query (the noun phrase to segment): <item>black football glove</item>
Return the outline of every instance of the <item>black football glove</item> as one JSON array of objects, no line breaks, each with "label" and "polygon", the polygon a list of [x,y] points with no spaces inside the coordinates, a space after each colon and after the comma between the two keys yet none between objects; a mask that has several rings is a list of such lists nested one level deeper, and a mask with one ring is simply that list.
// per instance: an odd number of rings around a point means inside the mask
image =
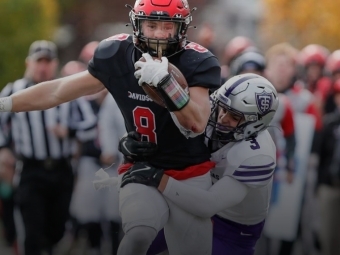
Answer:
[{"label": "black football glove", "polygon": [[130,183],[136,183],[143,184],[149,186],[158,187],[162,178],[164,171],[163,169],[156,168],[152,166],[145,162],[138,162],[135,164],[123,175],[121,184],[121,188]]},{"label": "black football glove", "polygon": [[151,142],[141,141],[140,142],[141,137],[140,134],[134,131],[130,131],[127,135],[120,139],[118,148],[119,150],[124,156],[127,160],[129,162],[146,161],[155,154],[156,154],[157,150],[157,144]]}]

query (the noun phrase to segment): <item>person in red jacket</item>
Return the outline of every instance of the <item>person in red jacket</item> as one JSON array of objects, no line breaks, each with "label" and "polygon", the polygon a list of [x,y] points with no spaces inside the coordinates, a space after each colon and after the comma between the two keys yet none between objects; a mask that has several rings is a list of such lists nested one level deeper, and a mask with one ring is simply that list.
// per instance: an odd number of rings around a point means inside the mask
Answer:
[{"label": "person in red jacket", "polygon": [[325,102],[330,94],[332,83],[331,79],[325,75],[325,67],[327,59],[329,55],[329,51],[324,47],[320,45],[316,44],[309,44],[300,51],[299,56],[299,61],[301,65],[302,69],[302,81],[304,84],[306,89],[313,93],[317,101],[317,104],[320,110],[323,115]]}]

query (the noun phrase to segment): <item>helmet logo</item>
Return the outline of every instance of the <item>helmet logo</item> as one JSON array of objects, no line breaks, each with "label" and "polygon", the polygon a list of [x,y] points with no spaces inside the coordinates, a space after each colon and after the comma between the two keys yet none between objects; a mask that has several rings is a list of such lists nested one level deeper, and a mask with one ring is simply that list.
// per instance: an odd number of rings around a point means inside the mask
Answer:
[{"label": "helmet logo", "polygon": [[268,93],[264,91],[261,93],[255,93],[256,95],[256,100],[257,106],[260,112],[263,114],[267,112],[271,109],[272,103],[272,97],[271,93]]}]

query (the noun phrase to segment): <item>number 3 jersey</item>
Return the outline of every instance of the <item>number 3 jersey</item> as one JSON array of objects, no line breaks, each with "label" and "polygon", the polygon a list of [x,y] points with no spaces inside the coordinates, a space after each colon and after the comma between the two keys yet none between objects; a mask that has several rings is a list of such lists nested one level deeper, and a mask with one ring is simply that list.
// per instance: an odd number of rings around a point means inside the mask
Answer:
[{"label": "number 3 jersey", "polygon": [[[220,149],[212,153],[211,160],[215,162],[216,166],[211,172],[213,184],[226,175],[248,186],[248,192],[246,196],[240,203],[217,214],[222,217],[241,224],[250,225],[256,224],[264,220],[267,214],[269,205],[271,192],[273,175],[276,164],[276,147],[268,131],[266,130],[259,133],[257,137],[249,140],[245,140],[238,142],[231,142],[225,145]],[[234,192],[226,187],[225,192]]]},{"label": "number 3 jersey", "polygon": [[[134,46],[132,36],[127,34],[118,34],[102,41],[96,50],[93,59],[89,62],[88,72],[102,82],[114,98],[124,118],[125,124],[127,131],[136,131],[141,133],[143,140],[157,143],[158,147],[157,155],[149,161],[154,166],[166,169],[183,169],[189,166],[199,164],[209,160],[210,156],[209,150],[204,143],[204,135],[200,135],[194,138],[186,139],[175,124],[168,110],[152,101],[138,84],[138,80],[134,76],[135,69],[134,63],[139,60],[142,55]],[[212,89],[217,89],[220,85],[220,67],[217,59],[213,54],[203,47],[193,42],[189,42],[182,51],[168,58],[169,62],[173,64],[182,72],[186,79],[189,87],[193,87],[197,86]]]}]

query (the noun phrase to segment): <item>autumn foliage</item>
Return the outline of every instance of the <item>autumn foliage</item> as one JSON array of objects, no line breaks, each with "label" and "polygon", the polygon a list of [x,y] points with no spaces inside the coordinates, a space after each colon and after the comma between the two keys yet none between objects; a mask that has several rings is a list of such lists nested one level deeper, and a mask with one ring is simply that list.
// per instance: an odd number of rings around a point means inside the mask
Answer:
[{"label": "autumn foliage", "polygon": [[4,87],[6,84],[22,77],[25,69],[25,59],[27,55],[29,46],[34,40],[41,39],[54,40],[52,38],[59,21],[59,5],[57,0],[0,0],[0,55],[0,88]]},{"label": "autumn foliage", "polygon": [[324,0],[320,1],[312,0],[263,0],[265,10],[263,19],[261,23],[261,34],[267,47],[277,43],[286,41],[289,42],[298,48],[301,48],[308,44],[315,43],[323,45],[332,51],[339,48],[340,35],[339,31],[340,23],[340,17],[339,13],[340,7],[340,1],[330,0]]}]

